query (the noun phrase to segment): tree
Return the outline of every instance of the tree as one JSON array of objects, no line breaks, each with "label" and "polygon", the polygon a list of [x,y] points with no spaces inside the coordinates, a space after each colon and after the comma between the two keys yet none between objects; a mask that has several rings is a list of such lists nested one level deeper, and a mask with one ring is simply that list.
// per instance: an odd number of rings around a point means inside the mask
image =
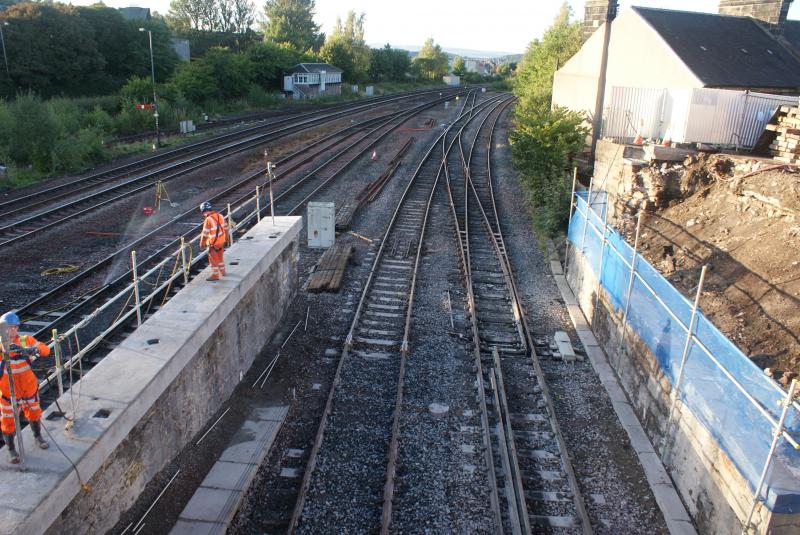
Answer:
[{"label": "tree", "polygon": [[530,43],[518,67],[514,90],[520,98],[523,105],[533,105],[539,107],[546,108],[550,106],[553,78],[555,71],[574,55],[581,46],[581,25],[576,21],[570,22],[571,11],[569,5],[564,2],[552,25],[545,32],[541,40],[535,40]]},{"label": "tree", "polygon": [[588,129],[583,125],[584,118],[582,114],[559,107],[551,108],[552,80],[554,71],[578,50],[581,41],[579,24],[569,21],[570,13],[569,6],[564,3],[552,26],[545,31],[541,41],[535,40],[530,44],[517,71],[517,78],[514,84],[514,92],[520,98],[515,115],[515,130],[509,135],[515,165],[519,171],[520,179],[533,212],[535,226],[541,233],[552,235],[562,227],[566,219],[569,205],[569,185],[564,177],[571,158],[583,148]]},{"label": "tree", "polygon": [[267,20],[262,26],[265,41],[271,41],[277,43],[287,43],[299,51],[319,50],[324,41],[324,35],[319,32],[320,27],[313,21],[315,0],[267,0],[264,6],[264,14]]},{"label": "tree", "polygon": [[463,76],[467,71],[466,67],[465,62],[462,57],[456,57],[453,63],[452,70],[453,75],[459,76]]},{"label": "tree", "polygon": [[215,0],[172,0],[170,4],[170,8],[167,14],[167,19],[171,28],[178,32],[187,32],[191,30],[213,30],[216,26],[216,4]]},{"label": "tree", "polygon": [[95,73],[102,72],[105,66],[105,60],[98,49],[93,29],[89,23],[76,15],[76,8],[62,4],[40,4],[27,3],[13,5],[2,13],[0,23],[9,22],[4,29],[5,43],[12,85],[5,88],[7,94],[13,95],[16,91],[30,89],[47,96],[58,94],[81,95],[86,93],[86,80]]},{"label": "tree", "polygon": [[344,24],[338,17],[334,30],[320,50],[320,55],[323,60],[340,68],[344,71],[343,78],[353,82],[361,82],[366,80],[370,67],[371,51],[364,41],[364,14],[356,15],[355,11],[349,11]]},{"label": "tree", "polygon": [[420,51],[413,61],[413,66],[418,75],[429,80],[438,80],[448,72],[448,55],[442,51],[440,45],[434,43],[433,38],[428,38]]},{"label": "tree", "polygon": [[278,44],[271,42],[262,42],[249,47],[246,52],[252,66],[253,81],[266,89],[279,89],[281,85],[283,72],[290,67],[301,62],[312,60],[314,59],[296,50],[287,43]]}]

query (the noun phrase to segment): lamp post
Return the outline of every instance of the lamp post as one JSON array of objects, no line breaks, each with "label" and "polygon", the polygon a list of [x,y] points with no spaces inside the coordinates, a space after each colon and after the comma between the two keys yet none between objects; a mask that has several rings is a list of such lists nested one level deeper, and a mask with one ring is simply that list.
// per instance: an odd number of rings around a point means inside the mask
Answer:
[{"label": "lamp post", "polygon": [[156,146],[161,147],[160,140],[159,118],[157,97],[154,64],[152,37],[152,32],[144,28],[139,28],[139,32],[147,32],[149,37],[149,44],[153,92],[153,101],[155,126],[157,141]]},{"label": "lamp post", "polygon": [[2,46],[3,57],[5,66],[5,70],[10,81],[10,73],[7,58],[5,43],[4,39],[3,26],[7,26],[10,24],[4,21],[0,26],[0,42]]}]

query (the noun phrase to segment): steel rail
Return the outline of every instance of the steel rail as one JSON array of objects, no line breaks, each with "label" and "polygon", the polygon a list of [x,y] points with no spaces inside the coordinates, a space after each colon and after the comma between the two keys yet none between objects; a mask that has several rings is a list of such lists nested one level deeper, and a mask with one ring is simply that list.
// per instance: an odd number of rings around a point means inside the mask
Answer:
[{"label": "steel rail", "polygon": [[267,128],[305,118],[318,118],[332,117],[331,112],[340,111],[336,116],[342,116],[355,111],[373,108],[375,103],[384,104],[415,98],[436,92],[427,90],[396,95],[378,97],[344,104],[300,114],[234,132],[228,133],[198,142],[185,145],[103,171],[59,184],[5,201],[0,202],[0,217],[5,217],[45,202],[50,202],[56,197],[56,193],[66,190],[71,194],[78,190],[76,186],[89,182],[97,183],[110,175],[114,175],[109,180],[118,179],[119,175],[169,161],[176,157],[191,153],[228,140],[234,140]]},{"label": "steel rail", "polygon": [[[515,280],[504,242],[492,186],[491,163],[492,142],[496,124],[504,111],[505,106],[495,118],[486,146],[487,156],[487,171],[491,208],[496,224],[496,229],[491,223],[481,199],[470,176],[468,181],[475,200],[479,206],[485,228],[503,270],[503,274],[511,294],[513,309],[519,313],[524,336],[530,349],[531,364],[534,369],[549,418],[549,422],[560,453],[562,467],[566,473],[579,523],[584,535],[590,535],[593,531],[581,492],[555,412],[555,406],[535,349],[528,320],[521,307]],[[473,142],[469,157],[470,163],[475,145]],[[495,360],[499,364],[500,360],[498,355]],[[503,370],[498,365],[496,369]]]},{"label": "steel rail", "polygon": [[[444,164],[447,154],[452,148],[455,142],[455,138],[446,150],[443,142],[443,149],[442,160],[427,203],[417,248],[410,286],[403,336],[403,340],[401,344],[400,368],[388,457],[386,481],[384,487],[381,529],[381,535],[388,535],[390,531],[393,505],[394,490],[399,452],[400,430],[400,419],[402,415],[403,393],[405,381],[405,369],[409,352],[412,316],[416,289],[416,284],[430,209],[441,176],[444,169]],[[470,121],[473,116],[475,103],[475,98],[470,109]],[[468,120],[457,133],[458,137],[469,122]]]},{"label": "steel rail", "polygon": [[[332,176],[325,181],[326,184],[342,173],[351,164],[360,157],[376,143],[381,139],[399,127],[411,117],[445,100],[450,97],[445,97],[426,104],[419,105],[412,109],[399,112],[379,126],[372,130],[373,132],[394,121],[399,121],[389,129],[389,130],[381,135],[379,139],[374,141],[367,148],[362,148],[360,152],[351,158],[346,165],[337,170]],[[196,227],[191,230],[186,232],[180,237],[171,243],[161,248],[158,252],[142,262],[142,265],[162,255],[168,250],[175,248],[183,237],[194,234],[194,238],[188,240],[187,243],[191,244],[198,239],[197,234],[202,223],[198,223]],[[66,314],[42,329],[35,335],[49,334],[49,330],[56,324],[63,321],[64,317],[74,315],[87,307],[87,302],[84,300]],[[98,293],[103,292],[108,293],[109,289],[129,282],[131,272],[129,269],[112,282],[104,286]],[[232,204],[237,207],[233,210],[233,216],[241,211],[249,204],[255,202],[251,192],[239,198]],[[264,170],[259,170],[229,188],[217,196],[218,197],[235,189],[239,189],[241,185],[258,177],[264,175]],[[325,164],[318,167],[301,178],[299,182],[304,182],[308,180],[318,171],[345,153],[346,149],[339,152],[337,157],[328,159]],[[250,213],[237,225],[237,229],[245,227],[250,223],[254,223],[259,216],[254,213]],[[280,164],[304,153],[307,149],[307,147],[295,152],[285,157],[277,163]],[[41,386],[44,392],[49,385],[51,379],[55,378],[55,373],[50,376],[49,375],[41,382]],[[164,265],[162,261],[140,278],[143,280],[155,273],[157,268]],[[294,189],[295,183],[292,187],[278,195],[275,199],[275,202],[290,194]],[[204,251],[195,256],[192,265],[195,265],[207,255]],[[150,235],[161,230],[165,227],[175,223],[177,218],[173,218],[172,220],[163,226],[148,233]],[[107,329],[97,338],[103,338],[114,330]],[[261,212],[265,212],[271,208],[268,202],[261,208]],[[126,252],[133,248],[133,244],[129,244],[122,250]],[[315,145],[327,141],[324,137],[322,140],[318,140],[311,145]],[[194,209],[184,213],[183,216],[196,213]],[[150,294],[147,302],[149,302],[155,297],[155,292]],[[331,146],[327,146],[318,153],[318,155],[328,150]],[[128,313],[123,316],[123,319],[129,319],[132,315]],[[284,169],[280,176],[285,176],[289,171]],[[118,294],[118,296],[126,293],[129,290],[124,290]],[[36,302],[41,302],[45,297],[40,297]],[[27,309],[31,308],[31,304],[27,304],[25,308]],[[83,320],[77,325],[86,325]],[[327,138],[332,138],[336,134],[330,134]],[[94,317],[97,315],[95,310],[91,316]],[[102,305],[99,310],[104,309],[106,305]],[[176,276],[172,276],[170,280],[175,280]],[[75,329],[69,329],[68,332],[73,332]],[[361,125],[355,125],[354,128],[358,128]],[[307,155],[304,161],[310,159]],[[168,260],[173,255],[169,255],[166,260]],[[363,137],[368,137],[369,133]],[[319,186],[315,191],[319,191]],[[72,359],[73,364],[76,359]],[[160,288],[164,287],[163,283]],[[123,324],[120,320],[119,324]],[[88,352],[84,351],[84,355]]]},{"label": "steel rail", "polygon": [[[326,116],[322,118],[313,118],[282,128],[263,133],[231,144],[168,166],[157,171],[135,177],[51,209],[40,212],[1,227],[0,232],[8,234],[22,233],[0,242],[0,247],[12,244],[59,225],[76,217],[113,203],[151,187],[154,176],[188,165],[190,166],[160,179],[165,182],[228,157],[284,135],[297,132],[335,120],[350,112],[338,112],[333,116]],[[32,230],[25,230],[28,225],[43,221],[54,216],[59,218],[48,222]],[[92,203],[93,199],[99,199],[115,192],[123,192],[110,198]],[[64,217],[57,217],[62,213],[68,213]]]},{"label": "steel rail", "polygon": [[[471,280],[471,263],[468,234],[467,229],[468,213],[465,206],[464,217],[464,229],[462,231],[451,185],[451,178],[449,164],[446,171],[447,181],[447,191],[455,227],[461,261],[466,276],[465,287],[467,299],[467,313],[470,317],[473,342],[475,347],[474,362],[476,369],[476,380],[478,388],[484,446],[491,493],[493,498],[492,503],[495,514],[495,520],[498,532],[503,530],[504,523],[501,515],[497,476],[495,472],[495,463],[488,419],[488,408],[485,395],[485,386],[480,351],[480,340],[476,314],[476,303]],[[507,497],[510,521],[518,526],[514,532],[519,532],[519,526],[515,519],[519,519],[516,502]],[[506,472],[505,476],[507,484],[511,483],[510,465],[505,455],[501,460],[501,464]],[[462,172],[467,173],[462,156],[460,163]]]},{"label": "steel rail", "polygon": [[447,135],[463,116],[463,110],[458,118],[436,139],[421,160],[404,190],[385,231],[369,273],[356,311],[340,357],[310,455],[306,465],[304,476],[288,529],[286,533],[294,533],[298,527],[306,501],[311,479],[316,467],[318,455],[321,449],[330,415],[332,414],[334,397],[341,382],[342,370],[352,348],[353,340],[353,335],[360,319],[360,315],[370,290],[372,282],[377,272],[380,260],[386,248],[387,239],[400,215],[402,209],[412,190],[416,185],[422,169],[432,156],[433,152],[438,146],[439,142],[447,139]]},{"label": "steel rail", "polygon": [[[177,215],[163,224],[151,230],[84,270],[50,291],[41,295],[32,301],[19,308],[19,313],[26,313],[52,299],[56,295],[79,283],[84,279],[92,276],[96,271],[114,263],[117,258],[124,254],[128,254],[135,247],[166,231],[169,227],[173,226],[184,218],[196,215],[196,209],[193,208]],[[361,128],[362,124],[351,126],[340,132],[333,133],[313,142],[309,145],[284,157],[276,163],[280,165],[289,161],[304,153],[310,148],[316,147],[329,141],[334,140],[330,145],[323,147],[321,151],[309,154],[291,167],[282,171],[276,176],[281,179],[291,171],[316,157],[322,152],[328,150],[339,142],[353,135]],[[264,175],[266,169],[262,168],[250,174],[209,199],[213,202],[259,177]],[[334,138],[349,130],[353,131],[340,140]],[[163,247],[162,252],[172,247],[174,243]],[[183,233],[184,236],[193,233],[195,229]],[[128,272],[120,277],[129,276]],[[146,258],[142,263],[148,262]]]}]

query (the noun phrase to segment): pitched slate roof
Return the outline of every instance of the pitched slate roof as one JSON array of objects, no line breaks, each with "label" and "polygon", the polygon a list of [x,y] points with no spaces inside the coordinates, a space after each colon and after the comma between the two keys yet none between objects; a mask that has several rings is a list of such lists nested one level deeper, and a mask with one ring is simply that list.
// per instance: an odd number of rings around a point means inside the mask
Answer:
[{"label": "pitched slate roof", "polygon": [[342,73],[344,70],[327,63],[301,63],[289,68],[286,72],[287,74],[302,73],[318,73],[324,71],[327,73]]},{"label": "pitched slate roof", "polygon": [[151,18],[150,8],[132,7],[125,7],[123,8],[118,8],[118,10],[126,20],[147,20]]},{"label": "pitched slate roof", "polygon": [[658,33],[687,66],[708,87],[764,88],[787,89],[800,88],[800,61],[773,37],[768,30],[751,18],[640,7],[632,7],[636,12]]}]

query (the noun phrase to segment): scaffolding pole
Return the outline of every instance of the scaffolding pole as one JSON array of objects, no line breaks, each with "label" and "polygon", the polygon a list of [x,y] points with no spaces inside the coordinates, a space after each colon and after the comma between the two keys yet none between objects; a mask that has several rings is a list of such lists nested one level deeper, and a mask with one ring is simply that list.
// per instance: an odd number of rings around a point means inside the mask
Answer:
[{"label": "scaffolding pole", "polygon": [[638,253],[638,247],[641,227],[643,216],[643,211],[639,211],[635,235],[631,265],[630,275],[626,295],[625,307],[620,325],[620,338],[618,350],[617,367],[618,369],[624,344],[625,328],[630,307],[630,303],[635,276]]},{"label": "scaffolding pole", "polygon": [[777,445],[784,432],[784,422],[793,400],[797,384],[797,380],[793,379],[789,389],[785,398],[781,403],[783,407],[780,418],[773,431],[773,439],[757,486],[756,487],[752,503],[745,523],[742,530],[742,535],[747,535],[750,531],[753,516],[756,508],[761,498],[761,491],[774,456]]}]

